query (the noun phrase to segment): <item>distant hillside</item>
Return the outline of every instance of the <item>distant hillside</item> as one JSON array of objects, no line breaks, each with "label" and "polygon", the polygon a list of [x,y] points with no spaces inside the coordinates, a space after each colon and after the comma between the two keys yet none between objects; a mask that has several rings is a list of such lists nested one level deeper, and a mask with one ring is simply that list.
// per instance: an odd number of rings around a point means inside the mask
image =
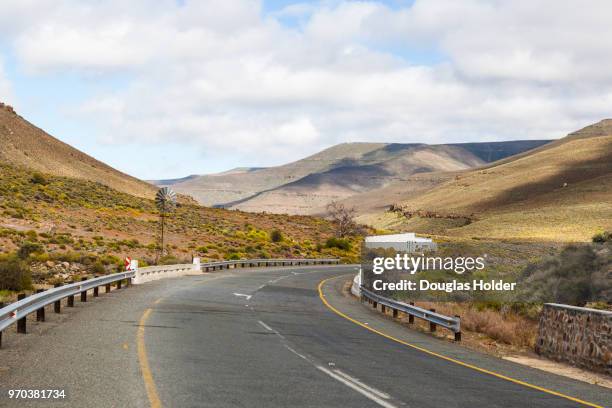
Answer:
[{"label": "distant hillside", "polygon": [[345,161],[352,161],[360,159],[363,155],[384,146],[384,144],[356,143],[337,145],[301,160],[281,166],[237,172],[231,171],[223,173],[201,176],[179,183],[174,184],[174,189],[178,192],[190,195],[203,204],[209,206],[220,206],[246,199],[265,190],[269,190],[300,179],[310,174],[327,170]]},{"label": "distant hillside", "polygon": [[482,165],[489,161],[498,159],[542,145],[548,141],[515,141],[491,143],[474,143],[450,145],[360,143],[346,143],[334,146],[301,160],[281,166],[236,173],[228,173],[196,177],[173,185],[178,192],[191,195],[205,205],[222,206],[255,212],[265,211],[275,213],[305,214],[316,213],[330,201],[349,197],[407,179],[410,175],[438,171],[455,171]]},{"label": "distant hillside", "polygon": [[[570,134],[566,137],[528,152],[504,159],[484,167],[457,173],[433,189],[426,189],[413,194],[406,194],[399,200],[393,201],[397,209],[393,215],[379,212],[363,213],[361,220],[383,227],[407,228],[423,231],[498,238],[510,237],[561,240],[586,240],[599,230],[612,229],[612,120],[608,119]],[[397,213],[402,215],[398,220]]]},{"label": "distant hillside", "polygon": [[23,167],[55,175],[76,178],[98,182],[120,191],[142,197],[151,197],[155,191],[155,187],[135,178],[120,172],[66,144],[51,136],[18,115],[8,106],[0,103],[0,143],[2,147],[0,151],[0,162]]}]

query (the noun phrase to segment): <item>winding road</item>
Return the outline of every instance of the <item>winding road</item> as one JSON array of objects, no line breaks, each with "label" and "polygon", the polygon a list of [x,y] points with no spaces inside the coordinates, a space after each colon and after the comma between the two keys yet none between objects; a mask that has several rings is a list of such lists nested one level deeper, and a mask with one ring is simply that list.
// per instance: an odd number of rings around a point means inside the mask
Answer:
[{"label": "winding road", "polygon": [[52,406],[99,407],[412,407],[555,407],[612,406],[611,390],[547,373],[488,356],[398,325],[344,294],[341,288],[355,270],[354,266],[317,266],[226,271],[157,281],[101,295],[94,301],[69,309],[60,315],[48,314],[48,322],[30,325],[32,334],[18,337],[10,332],[0,353],[0,406],[44,406],[48,401],[16,401],[6,398],[7,389],[65,389],[66,400],[52,402]]}]

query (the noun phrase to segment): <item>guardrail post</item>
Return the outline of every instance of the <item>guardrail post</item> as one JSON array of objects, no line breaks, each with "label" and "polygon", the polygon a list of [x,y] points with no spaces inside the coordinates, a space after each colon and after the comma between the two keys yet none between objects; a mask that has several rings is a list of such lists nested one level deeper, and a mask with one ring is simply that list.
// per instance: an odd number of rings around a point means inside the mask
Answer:
[{"label": "guardrail post", "polygon": [[105,286],[105,293],[107,293],[111,292],[111,284],[109,283],[108,282]]},{"label": "guardrail post", "polygon": [[[2,331],[0,331],[0,349],[2,346]],[[0,309],[2,309],[5,305],[5,303],[4,302],[0,302]]]},{"label": "guardrail post", "polygon": [[[414,315],[410,314],[409,315],[409,322],[407,323],[411,324],[414,324]],[[414,306],[414,302],[410,302],[408,303],[412,306]]]},{"label": "guardrail post", "polygon": [[99,295],[99,288],[97,285],[95,288],[94,286],[93,293],[93,297],[98,297]]},{"label": "guardrail post", "polygon": [[[459,331],[454,333],[454,339],[456,342],[460,342],[461,340],[461,331]],[[456,318],[459,319],[460,319],[460,317],[459,315],[455,315]]]},{"label": "guardrail post", "polygon": [[381,310],[382,314],[386,314],[386,307],[383,303],[383,305],[381,305]]},{"label": "guardrail post", "polygon": [[[36,320],[39,321],[44,322],[45,320],[45,310],[44,306],[36,311]],[[39,293],[44,292],[44,289],[40,289],[36,290],[36,293]]]},{"label": "guardrail post", "polygon": [[[435,323],[431,322],[430,323],[430,332],[435,332],[437,328],[437,325]],[[430,311],[435,313],[437,311],[434,309],[429,309]]]},{"label": "guardrail post", "polygon": [[375,301],[372,302],[373,308],[377,308],[378,303]]},{"label": "guardrail post", "polygon": [[69,297],[68,295],[67,302],[67,307],[74,307],[74,295],[70,295]]},{"label": "guardrail post", "polygon": [[[58,313],[58,315],[61,311],[61,300],[58,300],[54,302],[54,313]],[[62,283],[55,283],[54,286],[56,288],[62,286]]]},{"label": "guardrail post", "polygon": [[116,280],[116,285],[117,289],[121,289],[122,285],[122,280],[118,280],[117,282]]},{"label": "guardrail post", "polygon": [[[85,290],[80,293],[80,298],[81,302],[87,302],[87,290]],[[86,281],[87,279],[87,277],[83,277],[82,276],[81,281]]]},{"label": "guardrail post", "polygon": [[[26,316],[24,316],[24,317],[18,320],[17,323],[17,332],[23,334],[25,334],[27,330],[26,329],[27,324],[26,320]],[[26,295],[24,293],[20,293],[19,295],[18,293],[18,301],[21,300],[25,299]]]},{"label": "guardrail post", "polygon": [[400,312],[396,309],[393,309],[393,318],[398,318],[398,314]]}]

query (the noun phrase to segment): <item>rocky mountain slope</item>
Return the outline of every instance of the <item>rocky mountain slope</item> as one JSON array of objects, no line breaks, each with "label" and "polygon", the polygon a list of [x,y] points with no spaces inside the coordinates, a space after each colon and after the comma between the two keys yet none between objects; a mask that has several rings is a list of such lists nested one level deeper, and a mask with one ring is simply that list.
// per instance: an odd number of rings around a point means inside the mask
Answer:
[{"label": "rocky mountain slope", "polygon": [[5,163],[54,175],[81,179],[98,182],[119,191],[142,197],[152,197],[156,189],[154,186],[123,173],[93,158],[49,135],[17,114],[10,106],[0,103],[0,143],[2,147],[0,151],[0,163]]}]

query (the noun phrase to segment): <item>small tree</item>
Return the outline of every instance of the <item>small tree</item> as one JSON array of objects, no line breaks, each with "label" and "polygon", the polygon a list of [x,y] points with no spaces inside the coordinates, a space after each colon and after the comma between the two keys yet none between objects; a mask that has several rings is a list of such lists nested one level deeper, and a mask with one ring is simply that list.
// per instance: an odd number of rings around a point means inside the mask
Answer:
[{"label": "small tree", "polygon": [[270,240],[273,242],[277,243],[282,241],[283,240],[283,236],[281,231],[277,229],[276,229],[272,231],[270,235]]},{"label": "small tree", "polygon": [[33,242],[27,241],[25,241],[20,247],[18,251],[17,250],[17,255],[20,259],[24,260],[28,258],[30,254],[43,251],[43,248],[41,244]]},{"label": "small tree", "polygon": [[356,211],[354,207],[348,208],[343,204],[336,201],[332,201],[326,206],[328,217],[336,226],[338,237],[344,237],[355,234],[357,230],[357,225],[354,219],[356,214]]}]

